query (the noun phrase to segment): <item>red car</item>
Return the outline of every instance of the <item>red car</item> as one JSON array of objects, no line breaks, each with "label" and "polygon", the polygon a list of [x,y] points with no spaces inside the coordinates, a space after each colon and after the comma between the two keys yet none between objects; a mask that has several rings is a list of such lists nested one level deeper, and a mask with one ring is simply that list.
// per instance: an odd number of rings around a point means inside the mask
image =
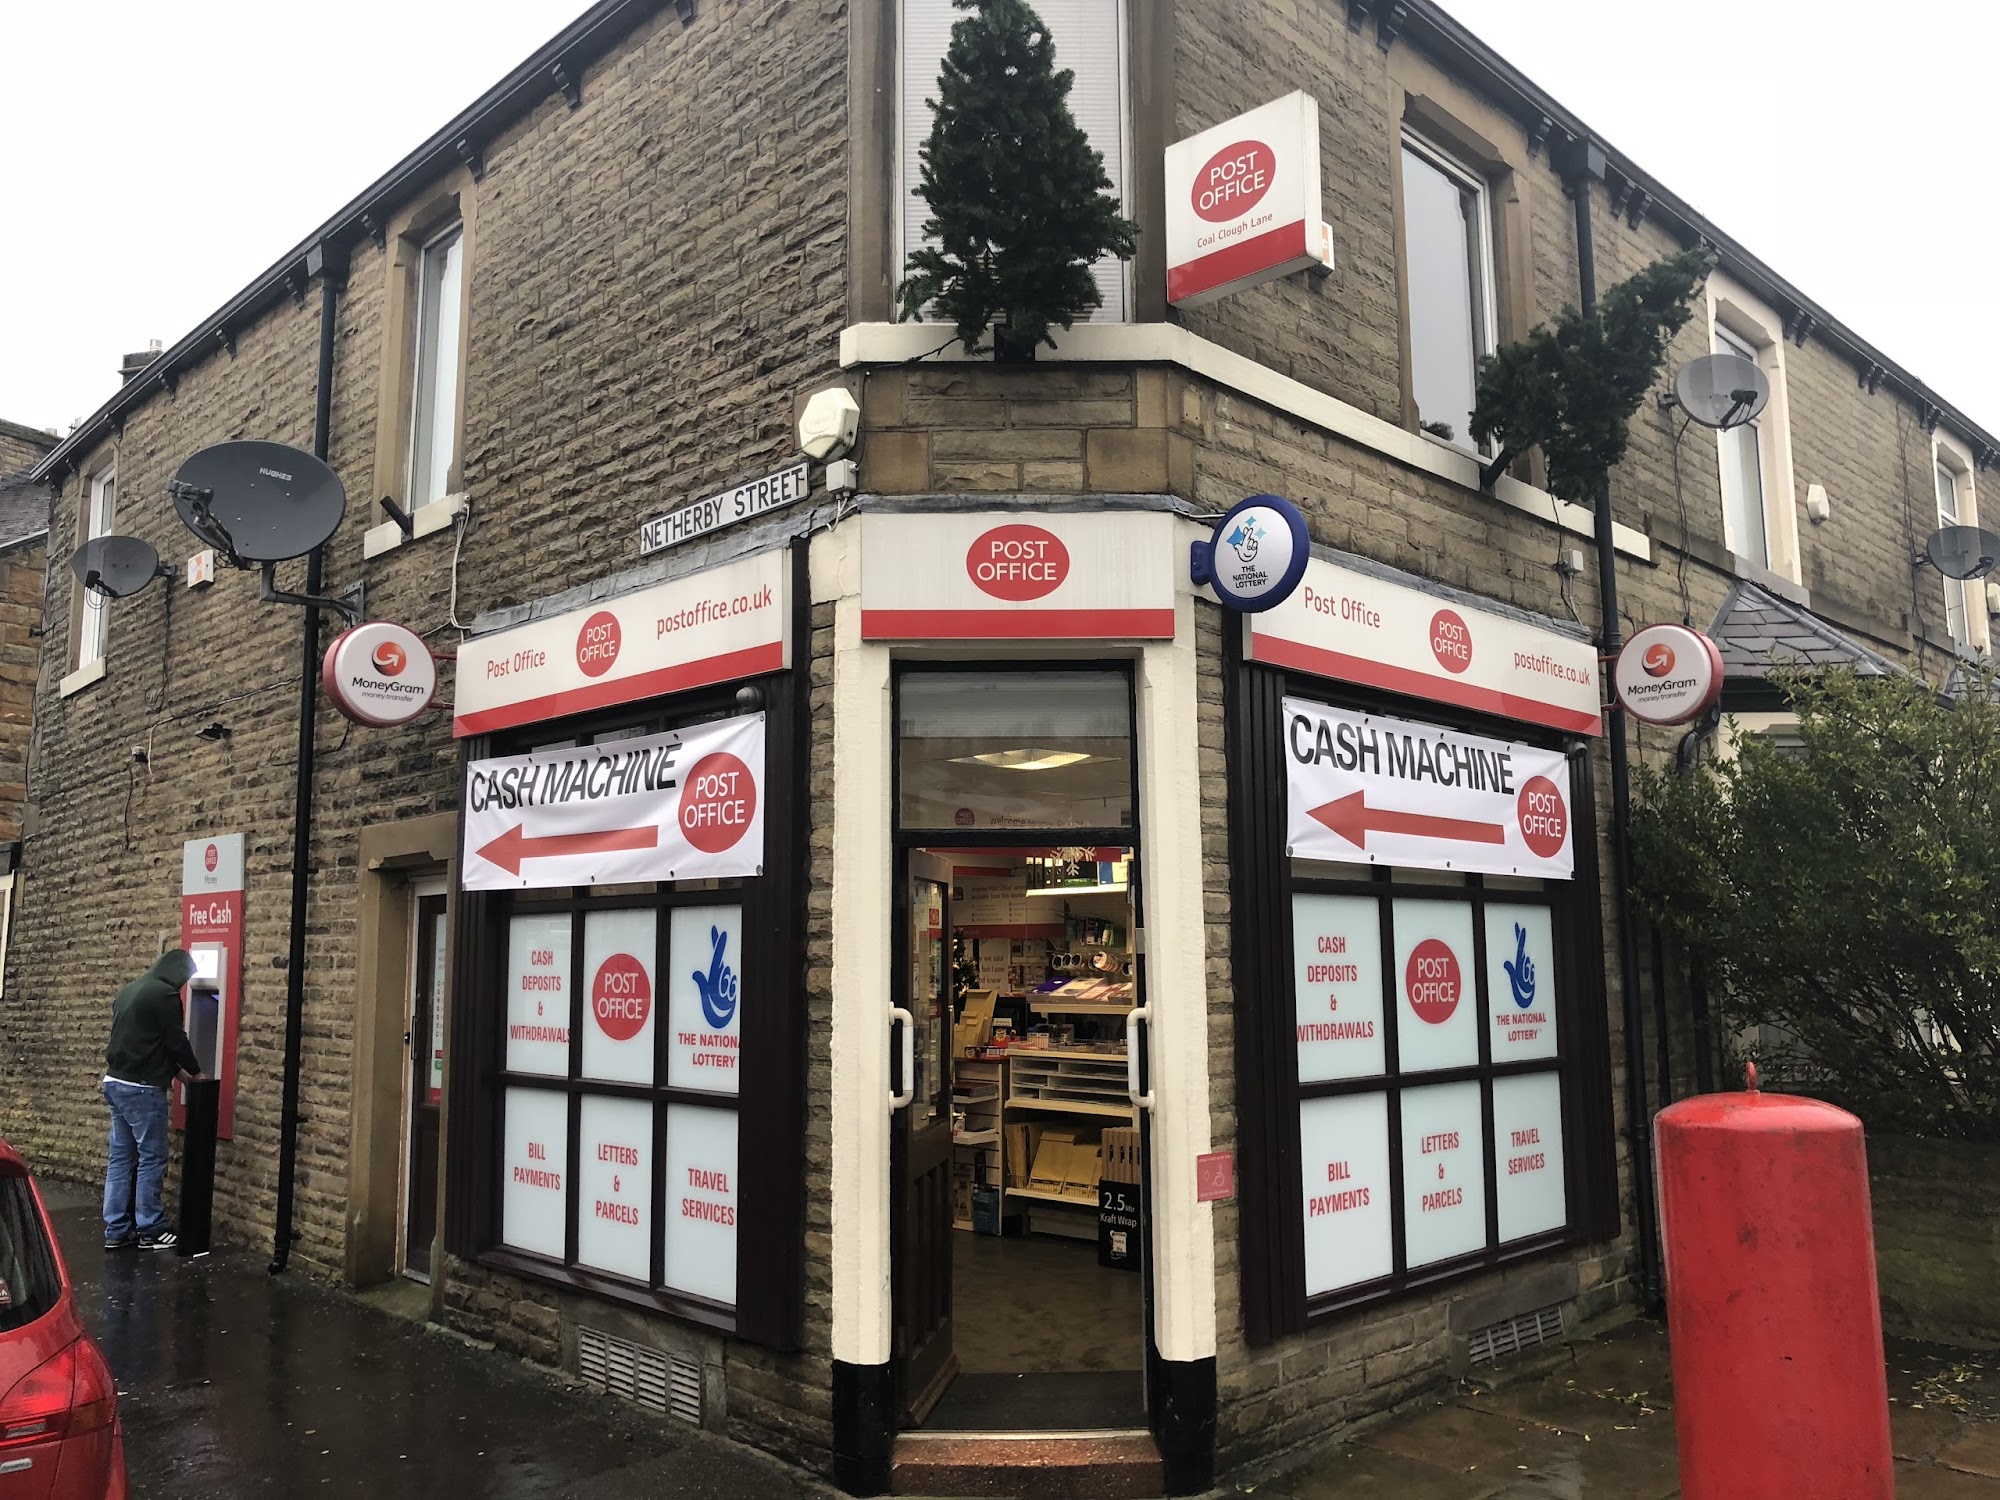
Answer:
[{"label": "red car", "polygon": [[82,1322],[43,1202],[26,1163],[11,1147],[0,1141],[0,1393],[0,1500],[130,1500],[113,1374]]}]

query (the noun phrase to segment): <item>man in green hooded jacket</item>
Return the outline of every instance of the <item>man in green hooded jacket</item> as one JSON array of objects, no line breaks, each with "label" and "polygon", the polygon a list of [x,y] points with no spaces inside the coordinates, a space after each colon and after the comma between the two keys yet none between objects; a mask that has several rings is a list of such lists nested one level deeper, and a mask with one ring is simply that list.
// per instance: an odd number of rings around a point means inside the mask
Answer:
[{"label": "man in green hooded jacket", "polygon": [[163,1226],[163,1182],[167,1157],[168,1087],[178,1075],[197,1078],[201,1067],[183,1029],[181,991],[195,973],[196,965],[187,951],[174,948],[161,955],[144,976],[121,989],[115,998],[102,1088],[110,1113],[110,1145],[103,1208],[106,1250],[172,1248],[178,1237]]}]

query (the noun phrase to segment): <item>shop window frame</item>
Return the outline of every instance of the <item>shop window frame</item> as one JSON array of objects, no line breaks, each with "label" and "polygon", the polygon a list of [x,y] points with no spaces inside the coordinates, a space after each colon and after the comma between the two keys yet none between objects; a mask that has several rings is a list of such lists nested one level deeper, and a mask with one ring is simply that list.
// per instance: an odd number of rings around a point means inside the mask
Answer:
[{"label": "shop window frame", "polygon": [[[1257,1347],[1363,1308],[1372,1309],[1547,1253],[1616,1238],[1621,1214],[1600,893],[1592,763],[1589,745],[1536,729],[1244,661],[1241,631],[1225,631],[1224,673],[1238,1134],[1240,1290],[1246,1341]],[[1281,703],[1288,694],[1359,711],[1415,717],[1440,726],[1564,750],[1569,764],[1575,872],[1537,892],[1470,876],[1454,885],[1392,879],[1388,867],[1356,866],[1353,878],[1297,873],[1285,847],[1286,787]],[[1393,982],[1388,902],[1400,899],[1473,901],[1474,967],[1484,988],[1486,902],[1550,907],[1557,987],[1557,1058],[1304,1083],[1298,1078],[1292,901],[1299,894],[1370,895],[1383,901],[1385,1019],[1394,1012],[1386,991]],[[1310,1297],[1306,1293],[1300,1106],[1306,1099],[1380,1092],[1389,1096],[1392,1275]],[[1408,1269],[1402,1207],[1401,1097],[1408,1089],[1481,1079],[1489,1242],[1482,1251]],[[1564,1228],[1496,1245],[1491,1079],[1552,1071],[1561,1078],[1567,1223]],[[1490,1032],[1481,1025],[1481,1058],[1490,1060]]]},{"label": "shop window frame", "polygon": [[[788,1353],[803,1348],[805,1315],[807,1020],[805,905],[810,880],[807,787],[810,675],[801,661],[788,670],[569,719],[549,720],[462,742],[460,802],[467,768],[475,761],[566,741],[583,742],[684,728],[749,712],[738,694],[755,687],[766,715],[765,873],[732,881],[656,882],[650,892],[622,886],[600,896],[574,888],[454,892],[444,1131],[446,1170],[443,1239],[454,1260],[595,1297]],[[504,981],[511,916],[520,911],[653,909],[660,913],[657,941],[664,943],[674,907],[737,904],[743,907],[742,982],[746,996],[769,996],[767,1004],[745,1004],[737,1095],[669,1087],[662,1069],[650,1086],[581,1078],[581,1039],[573,1035],[570,1071],[564,1078],[508,1073]],[[664,1233],[664,1119],[671,1103],[732,1108],[757,1128],[738,1132],[737,1292],[734,1307],[574,1263],[574,1212],[565,1223],[565,1263],[502,1243],[505,1098],[510,1085],[571,1090],[569,1154],[576,1150],[578,1100],[590,1096],[654,1100],[656,1247]],[[794,545],[794,641],[810,640],[805,549]],[[665,1044],[665,971],[657,970],[660,1043]],[[577,974],[572,1029],[585,985]]]}]

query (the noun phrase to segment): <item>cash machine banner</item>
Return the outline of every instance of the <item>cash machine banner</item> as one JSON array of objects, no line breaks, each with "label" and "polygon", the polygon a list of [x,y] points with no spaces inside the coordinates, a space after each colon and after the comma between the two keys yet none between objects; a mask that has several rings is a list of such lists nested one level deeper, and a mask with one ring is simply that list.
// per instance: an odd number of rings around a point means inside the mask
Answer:
[{"label": "cash machine banner", "polygon": [[464,889],[483,890],[753,876],[762,873],[765,716],[758,713],[658,735],[472,762],[467,775],[462,872]]}]

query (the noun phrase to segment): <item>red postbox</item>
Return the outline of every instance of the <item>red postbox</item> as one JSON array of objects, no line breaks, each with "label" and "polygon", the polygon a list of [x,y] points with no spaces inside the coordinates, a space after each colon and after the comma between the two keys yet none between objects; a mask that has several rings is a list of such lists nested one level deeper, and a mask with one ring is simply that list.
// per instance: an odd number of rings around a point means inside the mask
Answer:
[{"label": "red postbox", "polygon": [[1750,1092],[1691,1097],[1660,1112],[1655,1131],[1683,1500],[1758,1500],[1778,1496],[1811,1496],[1815,1500],[1893,1500],[1894,1484],[1886,1385],[1863,1131],[1854,1115],[1818,1100],[1756,1092],[1753,1073]]}]

